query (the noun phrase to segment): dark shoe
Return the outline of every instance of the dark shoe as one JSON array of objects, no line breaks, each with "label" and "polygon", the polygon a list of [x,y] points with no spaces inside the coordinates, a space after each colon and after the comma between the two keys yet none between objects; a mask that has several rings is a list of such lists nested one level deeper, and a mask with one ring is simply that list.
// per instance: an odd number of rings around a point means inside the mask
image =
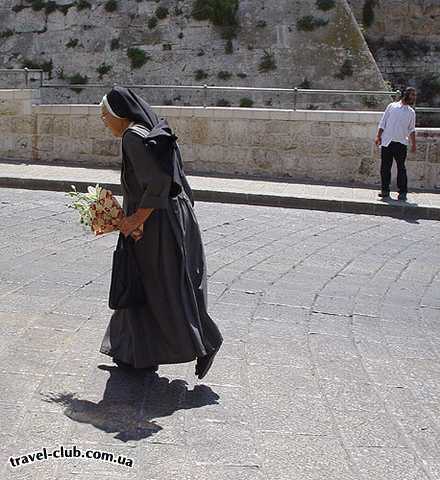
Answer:
[{"label": "dark shoe", "polygon": [[387,199],[390,198],[390,192],[388,191],[381,191],[378,195],[379,197],[383,199]]},{"label": "dark shoe", "polygon": [[399,193],[398,198],[398,200],[405,201],[407,201],[407,194],[405,193]]},{"label": "dark shoe", "polygon": [[149,373],[153,373],[157,372],[159,367],[158,365],[155,365],[153,366],[142,368],[142,370]]},{"label": "dark shoe", "polygon": [[206,375],[210,369],[213,363],[214,358],[217,353],[217,350],[213,353],[202,357],[198,357],[195,369],[195,373],[196,375],[199,379],[203,379]]},{"label": "dark shoe", "polygon": [[136,369],[135,367],[119,360],[113,359],[114,363],[120,368],[127,370],[142,370],[149,373],[154,373],[158,371],[159,366],[157,365],[152,366],[143,368]]}]

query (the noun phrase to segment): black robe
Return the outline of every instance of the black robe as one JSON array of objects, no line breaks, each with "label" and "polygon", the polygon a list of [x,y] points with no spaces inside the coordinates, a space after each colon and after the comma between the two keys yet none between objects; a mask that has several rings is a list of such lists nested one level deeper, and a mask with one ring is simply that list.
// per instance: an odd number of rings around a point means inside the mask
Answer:
[{"label": "black robe", "polygon": [[176,153],[177,168],[174,176],[183,188],[173,199],[169,194],[173,181],[172,176],[161,167],[158,160],[145,146],[143,137],[139,130],[129,128],[124,134],[122,142],[122,159],[121,182],[124,202],[123,207],[126,215],[131,215],[138,208],[154,208],[153,212],[144,224],[144,237],[134,244],[135,254],[142,276],[147,304],[137,307],[117,310],[113,313],[99,351],[137,368],[144,368],[159,364],[184,363],[215,352],[221,347],[222,337],[216,325],[207,312],[207,277],[205,256],[199,228],[194,212],[191,191],[184,174],[178,147]]}]

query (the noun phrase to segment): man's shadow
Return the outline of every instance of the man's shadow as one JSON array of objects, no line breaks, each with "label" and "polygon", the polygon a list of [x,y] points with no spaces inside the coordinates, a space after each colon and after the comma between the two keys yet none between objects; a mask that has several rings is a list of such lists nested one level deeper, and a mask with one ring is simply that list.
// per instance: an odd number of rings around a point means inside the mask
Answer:
[{"label": "man's shadow", "polygon": [[157,374],[145,373],[141,370],[128,371],[112,366],[100,365],[100,369],[109,371],[110,375],[102,399],[97,403],[88,400],[77,398],[75,393],[51,393],[45,396],[44,401],[59,404],[65,408],[64,414],[75,421],[89,424],[108,433],[115,433],[115,438],[124,442],[131,440],[140,440],[151,436],[164,428],[154,421],[158,418],[170,416],[176,411],[218,404],[219,396],[209,387],[205,385],[196,385],[192,390],[188,389],[187,382],[183,380],[170,380]]}]

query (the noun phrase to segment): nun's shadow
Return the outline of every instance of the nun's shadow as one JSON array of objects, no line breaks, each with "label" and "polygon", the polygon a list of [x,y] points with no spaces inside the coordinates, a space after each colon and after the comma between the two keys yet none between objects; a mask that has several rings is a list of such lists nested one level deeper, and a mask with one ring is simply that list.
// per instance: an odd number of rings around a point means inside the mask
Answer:
[{"label": "nun's shadow", "polygon": [[102,400],[96,403],[88,400],[77,398],[76,394],[63,392],[56,394],[52,393],[45,396],[44,401],[61,404],[65,408],[64,414],[73,420],[82,423],[87,423],[107,433],[115,433],[114,438],[124,442],[147,438],[161,431],[163,427],[157,423],[155,419],[172,415],[176,411],[218,404],[219,396],[209,387],[205,385],[196,385],[192,390],[188,389],[187,382],[183,380],[170,380],[157,374],[145,373],[141,371],[124,371],[119,368],[102,365],[100,369],[109,371],[110,375],[106,385]]}]

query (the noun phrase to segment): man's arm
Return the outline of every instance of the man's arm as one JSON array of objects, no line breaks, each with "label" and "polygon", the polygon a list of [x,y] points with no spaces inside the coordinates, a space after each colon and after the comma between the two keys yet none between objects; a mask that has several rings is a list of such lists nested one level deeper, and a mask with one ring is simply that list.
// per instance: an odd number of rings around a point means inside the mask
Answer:
[{"label": "man's arm", "polygon": [[411,144],[412,144],[411,148],[411,152],[414,153],[416,153],[417,150],[416,145],[416,133],[414,132],[413,131],[410,135]]},{"label": "man's arm", "polygon": [[381,145],[382,139],[382,134],[384,130],[383,128],[379,128],[376,136],[375,143],[377,146]]},{"label": "man's arm", "polygon": [[409,137],[411,141],[412,146],[411,148],[411,152],[414,153],[416,152],[416,116],[414,111],[412,115],[411,114],[411,119],[409,127],[409,133],[410,131]]},{"label": "man's arm", "polygon": [[386,126],[386,124],[390,114],[391,104],[389,104],[383,114],[379,123],[378,127],[378,131],[375,140],[376,145],[381,145],[382,139],[382,134]]}]

